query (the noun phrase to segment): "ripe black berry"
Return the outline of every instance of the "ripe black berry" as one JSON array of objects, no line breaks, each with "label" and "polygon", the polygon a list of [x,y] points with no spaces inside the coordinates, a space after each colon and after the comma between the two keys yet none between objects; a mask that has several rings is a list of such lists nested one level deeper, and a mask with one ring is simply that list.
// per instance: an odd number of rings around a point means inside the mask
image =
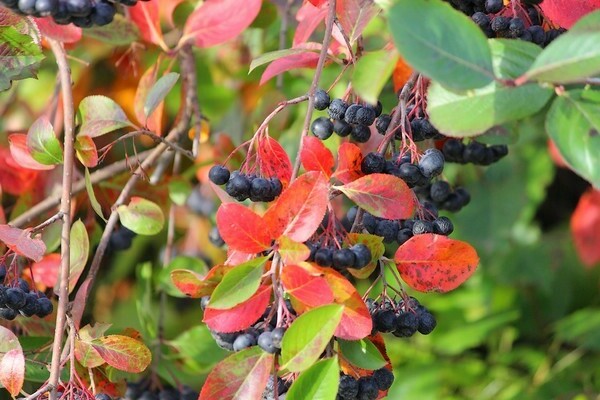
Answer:
[{"label": "ripe black berry", "polygon": [[526,29],[530,34],[532,38],[532,42],[538,45],[543,45],[543,44],[545,40],[545,32],[544,30],[541,26],[537,25],[533,25]]},{"label": "ripe black berry", "polygon": [[47,16],[52,14],[56,8],[58,4],[58,0],[37,0],[35,3],[35,9],[37,13],[41,16]]},{"label": "ripe black berry", "polygon": [[350,105],[349,105],[345,112],[344,117],[344,121],[350,124],[357,124],[358,120],[357,115],[359,110],[363,108],[361,105],[357,104],[352,104]]},{"label": "ripe black berry", "polygon": [[349,249],[354,253],[355,257],[355,263],[353,268],[359,269],[363,268],[368,265],[371,261],[372,255],[370,249],[366,245],[358,243],[353,246]]},{"label": "ripe black berry", "polygon": [[386,133],[390,123],[391,123],[391,116],[387,114],[382,114],[377,118],[376,123],[376,128],[379,133],[383,135]]},{"label": "ripe black berry", "polygon": [[430,196],[433,201],[440,203],[445,201],[451,192],[451,188],[448,182],[444,181],[437,181],[431,184],[430,191]]},{"label": "ripe black berry", "polygon": [[495,14],[502,10],[504,6],[503,1],[501,0],[486,0],[485,5],[485,10],[489,13]]},{"label": "ripe black berry", "polygon": [[77,17],[86,17],[91,14],[92,8],[92,4],[90,0],[66,0],[67,9],[72,16]]},{"label": "ripe black berry", "polygon": [[371,133],[370,129],[367,127],[363,125],[354,125],[351,134],[351,138],[356,142],[361,143],[365,143],[370,139]]},{"label": "ripe black berry", "polygon": [[376,312],[373,316],[373,320],[374,326],[376,330],[383,333],[387,333],[391,332],[396,329],[397,318],[393,310],[381,310]]},{"label": "ripe black berry", "polygon": [[229,351],[233,351],[233,343],[237,337],[239,333],[224,333],[216,332],[211,330],[211,334],[215,340],[216,344],[220,347],[224,349]]},{"label": "ripe black berry", "polygon": [[53,310],[53,305],[51,301],[51,300],[46,297],[41,297],[37,299],[38,307],[38,311],[36,314],[38,317],[43,318],[51,314]]},{"label": "ripe black berry", "polygon": [[413,236],[412,229],[406,228],[401,228],[403,229],[399,229],[396,241],[401,245],[405,243],[407,241]]},{"label": "ripe black berry", "polygon": [[382,368],[377,370],[373,372],[373,377],[377,385],[379,390],[384,391],[388,390],[392,385],[394,381],[394,375],[388,368]]},{"label": "ripe black berry", "polygon": [[432,222],[424,220],[418,220],[414,223],[412,231],[413,235],[418,235],[427,233],[431,233],[435,230],[434,229]]},{"label": "ripe black berry", "polygon": [[214,165],[209,172],[209,179],[217,185],[221,185],[225,184],[229,181],[230,177],[230,171],[223,166],[219,165]]},{"label": "ripe black berry", "polygon": [[404,180],[409,186],[414,186],[420,181],[423,176],[418,166],[410,163],[405,163],[400,165],[398,173],[400,178]]},{"label": "ripe black berry", "polygon": [[510,22],[510,18],[502,16],[496,16],[496,17],[492,19],[491,25],[491,29],[495,32],[499,33],[503,33],[509,29]]},{"label": "ripe black berry", "polygon": [[368,153],[363,159],[361,163],[361,169],[363,173],[368,174],[376,173],[380,173],[384,172],[386,163],[384,156],[378,153]]},{"label": "ripe black berry", "polygon": [[234,341],[232,346],[234,351],[240,351],[246,348],[256,345],[257,341],[256,337],[248,333],[244,333],[244,334],[239,335]]},{"label": "ripe black berry", "polygon": [[363,220],[362,222],[364,229],[366,229],[369,233],[373,233],[375,230],[377,225],[377,221],[379,221],[374,216],[370,214],[365,212],[363,216]]},{"label": "ripe black berry", "polygon": [[491,19],[484,13],[482,12],[477,12],[472,15],[472,19],[480,28],[484,29],[490,26]]},{"label": "ripe black berry", "polygon": [[30,291],[30,287],[28,283],[24,279],[20,278],[17,281],[17,285],[24,293],[28,293]]},{"label": "ripe black berry", "polygon": [[[112,398],[108,395],[104,393],[100,393],[95,395],[95,400],[112,400]],[[162,400],[161,398],[160,400]]]},{"label": "ripe black berry", "polygon": [[365,126],[369,126],[372,125],[375,120],[376,116],[375,110],[369,107],[362,107],[356,111],[356,119],[357,123]]},{"label": "ripe black berry", "polygon": [[271,197],[271,184],[267,179],[258,177],[251,181],[250,195],[250,199],[255,202],[264,201],[270,197]]},{"label": "ripe black berry", "polygon": [[494,160],[496,161],[500,159],[508,154],[508,147],[505,145],[494,145],[490,147],[494,155]]},{"label": "ripe black berry", "polygon": [[311,132],[317,137],[322,140],[328,139],[333,133],[334,125],[329,118],[325,117],[319,117],[312,122],[311,127]]},{"label": "ripe black berry", "polygon": [[0,308],[0,318],[2,319],[9,320],[13,320],[17,317],[18,313],[16,310],[9,308]]},{"label": "ripe black berry", "polygon": [[372,377],[366,376],[368,377],[362,377],[358,380],[359,388],[358,394],[357,396],[357,400],[373,400],[377,399],[379,392],[377,385],[375,381]]},{"label": "ripe black berry", "polygon": [[338,396],[345,400],[351,400],[355,399],[358,394],[359,388],[359,384],[357,380],[351,376],[342,374],[339,380],[338,392]]},{"label": "ripe black berry", "polygon": [[419,324],[419,318],[415,313],[411,312],[406,312],[399,314],[397,319],[396,328],[393,334],[398,337],[409,337],[413,335],[417,331]]},{"label": "ripe black berry", "polygon": [[281,348],[281,342],[285,333],[285,329],[282,327],[278,327],[271,331],[271,336],[273,344],[276,348]]},{"label": "ripe black berry", "polygon": [[345,137],[351,134],[352,130],[352,126],[345,121],[341,120],[334,120],[334,131],[337,135],[341,137]]},{"label": "ripe black berry", "polygon": [[426,335],[430,333],[436,328],[437,322],[434,316],[430,312],[425,310],[426,311],[421,311],[419,315],[419,319],[418,330],[421,334]]},{"label": "ripe black berry", "polygon": [[96,25],[101,26],[106,25],[112,22],[116,13],[116,9],[114,5],[106,0],[101,1],[96,3],[91,16],[92,22]]},{"label": "ripe black berry", "polygon": [[274,346],[271,332],[264,332],[260,334],[260,335],[257,342],[259,347],[265,351],[266,352],[272,354],[276,353],[279,350]]},{"label": "ripe black berry", "polygon": [[464,161],[475,164],[479,164],[484,160],[485,156],[485,146],[479,142],[473,141],[466,146],[463,152],[463,157]]},{"label": "ripe black berry", "polygon": [[520,18],[516,17],[511,19],[509,26],[509,31],[510,35],[514,38],[520,37],[525,31],[526,33],[524,21]]},{"label": "ripe black berry", "polygon": [[331,249],[326,247],[325,247],[318,249],[315,254],[315,262],[319,265],[324,267],[328,267],[332,265],[333,261],[333,253]]},{"label": "ripe black berry", "polygon": [[242,173],[232,174],[225,187],[226,192],[231,196],[241,201],[242,201],[248,198],[251,186],[250,180]]},{"label": "ripe black berry", "polygon": [[396,221],[381,219],[377,224],[374,234],[383,238],[384,243],[390,243],[396,240],[398,232],[398,224]]},{"label": "ripe black berry", "polygon": [[462,157],[465,145],[460,140],[454,139],[448,139],[444,144],[442,150],[444,156],[447,161],[462,162]]},{"label": "ripe black berry", "polygon": [[469,193],[465,188],[459,187],[460,188],[456,188],[455,192],[454,192],[458,197],[462,207],[463,207],[470,203],[471,197]]},{"label": "ripe black berry", "polygon": [[27,15],[31,15],[35,14],[35,6],[36,0],[19,0],[18,5],[19,10],[23,13]]},{"label": "ripe black berry", "polygon": [[433,229],[434,233],[444,235],[448,235],[452,233],[454,229],[453,225],[450,219],[444,216],[438,218],[433,221]]},{"label": "ripe black berry", "polygon": [[328,109],[328,113],[330,117],[330,118],[340,120],[344,119],[344,115],[348,106],[346,102],[345,102],[341,99],[335,99],[330,102],[330,104]]},{"label": "ripe black berry", "polygon": [[5,304],[8,308],[15,310],[19,310],[25,305],[26,301],[25,293],[19,288],[9,288],[6,290],[5,297],[6,297]]},{"label": "ripe black berry", "polygon": [[349,267],[351,267],[355,264],[356,258],[355,254],[348,248],[342,249],[336,249],[333,253],[332,262],[335,269],[341,271]]},{"label": "ripe black berry", "polygon": [[36,293],[31,292],[26,294],[26,303],[19,311],[23,316],[27,317],[31,317],[39,312],[39,305],[37,301],[38,297]]},{"label": "ripe black berry", "polygon": [[221,236],[217,226],[214,226],[209,232],[208,236],[209,240],[213,245],[217,247],[221,247],[225,245],[225,243]]},{"label": "ripe black berry", "polygon": [[321,89],[317,89],[314,94],[314,108],[318,110],[324,110],[329,107],[330,103],[330,97],[327,92]]},{"label": "ripe black berry", "polygon": [[434,177],[438,175],[443,171],[444,165],[444,158],[443,153],[436,149],[432,148],[426,150],[424,154],[419,161],[418,166],[421,172],[426,178],[430,178]]}]

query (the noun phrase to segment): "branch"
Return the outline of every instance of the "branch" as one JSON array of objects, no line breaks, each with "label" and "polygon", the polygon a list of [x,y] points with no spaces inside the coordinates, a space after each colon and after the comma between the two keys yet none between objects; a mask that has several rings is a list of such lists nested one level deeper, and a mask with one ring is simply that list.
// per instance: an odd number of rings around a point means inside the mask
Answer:
[{"label": "branch", "polygon": [[192,161],[196,161],[194,157],[190,151],[183,148],[177,144],[170,141],[162,137],[155,134],[154,132],[146,130],[139,130],[137,131],[133,131],[121,136],[114,141],[100,149],[98,152],[100,153],[108,151],[112,147],[117,143],[133,137],[144,135],[149,137],[156,143],[163,143],[171,148],[175,151],[179,152],[186,157]]},{"label": "branch", "polygon": [[71,84],[71,75],[66,53],[62,44],[52,39],[47,39],[55,56],[59,71],[63,104],[64,124],[64,157],[61,200],[59,213],[62,214],[63,221],[61,237],[61,262],[58,295],[59,299],[53,345],[49,385],[53,388],[50,394],[52,400],[57,399],[56,387],[59,380],[61,367],[60,362],[60,357],[67,311],[70,265],[71,193],[74,164],[74,105]]},{"label": "branch", "polygon": [[[37,217],[60,204],[61,194],[57,193],[58,194],[48,197],[25,212],[12,220],[8,224],[17,227],[21,227],[28,224]],[[90,180],[92,184],[96,184],[108,179],[112,178],[116,175],[125,171],[130,167],[130,160],[124,159],[96,171],[90,175]],[[85,190],[85,179],[80,179],[72,185],[71,193],[75,195]],[[152,150],[148,150],[138,154],[137,158],[143,161],[151,154]]]},{"label": "branch", "polygon": [[303,129],[301,134],[300,143],[295,161],[293,172],[290,181],[295,180],[299,171],[301,163],[300,158],[303,145],[303,139],[308,133],[314,109],[314,94],[318,86],[322,73],[326,59],[328,50],[330,44],[334,22],[336,14],[336,0],[329,0],[329,5],[326,23],[326,27],[321,50],[316,69],[311,86],[308,93],[308,108],[304,123]]},{"label": "branch", "polygon": [[[125,185],[114,205],[93,258],[88,275],[79,290],[84,290],[83,302],[86,303],[93,285],[108,244],[110,236],[117,223],[118,219],[117,207],[125,203],[144,171],[150,169],[159,159],[163,153],[167,150],[168,146],[164,143],[160,143],[137,169]],[[179,55],[181,60],[182,75],[185,80],[184,84],[185,90],[185,105],[183,109],[178,122],[171,130],[168,134],[165,139],[172,142],[177,142],[178,138],[189,130],[191,117],[193,112],[194,101],[197,101],[197,81],[194,56],[192,50],[191,44],[187,44],[180,49]],[[75,321],[77,325],[80,321]],[[76,297],[79,298],[79,292]]]}]

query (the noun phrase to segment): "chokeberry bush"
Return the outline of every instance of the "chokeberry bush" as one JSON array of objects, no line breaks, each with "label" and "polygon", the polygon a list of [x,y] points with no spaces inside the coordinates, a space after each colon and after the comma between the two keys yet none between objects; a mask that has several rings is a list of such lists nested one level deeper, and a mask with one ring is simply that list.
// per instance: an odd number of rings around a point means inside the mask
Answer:
[{"label": "chokeberry bush", "polygon": [[144,0],[0,0],[0,361],[0,390],[19,399],[354,400],[444,398],[495,399],[597,398],[600,391],[600,314],[598,292],[600,252],[600,8],[598,1],[554,0]]}]

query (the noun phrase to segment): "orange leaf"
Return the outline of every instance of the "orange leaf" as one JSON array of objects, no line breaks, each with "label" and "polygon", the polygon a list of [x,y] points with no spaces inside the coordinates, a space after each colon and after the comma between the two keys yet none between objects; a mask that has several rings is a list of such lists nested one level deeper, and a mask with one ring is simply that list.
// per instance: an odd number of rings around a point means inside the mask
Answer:
[{"label": "orange leaf", "polygon": [[591,189],[582,195],[576,208],[571,218],[570,225],[576,248],[580,258],[587,267],[591,267],[600,262],[600,191]]},{"label": "orange leaf", "polygon": [[323,278],[322,274],[311,274],[308,270],[297,265],[288,265],[283,268],[281,277],[282,283],[287,293],[296,300],[300,302],[307,307],[311,308],[332,303],[334,299],[332,291],[328,284],[327,280]]},{"label": "orange leaf", "polygon": [[411,67],[406,63],[402,57],[399,57],[395,67],[392,75],[392,79],[394,86],[394,91],[397,92],[405,85],[413,71]]},{"label": "orange leaf", "polygon": [[451,239],[441,235],[431,234],[415,235],[398,248],[394,258],[402,278],[411,288],[423,292],[446,292],[456,288],[470,277],[475,271],[479,262],[479,258],[474,248],[465,242]]},{"label": "orange leaf", "polygon": [[362,154],[359,147],[352,143],[345,142],[338,148],[338,165],[336,170],[333,175],[333,177],[339,180],[343,183],[349,183],[359,178],[364,175],[361,170]]}]

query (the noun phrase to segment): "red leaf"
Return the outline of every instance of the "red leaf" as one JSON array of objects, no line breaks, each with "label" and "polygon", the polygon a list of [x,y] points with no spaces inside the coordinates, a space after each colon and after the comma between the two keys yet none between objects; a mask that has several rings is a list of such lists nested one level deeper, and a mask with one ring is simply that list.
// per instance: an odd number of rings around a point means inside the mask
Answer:
[{"label": "red leaf", "polygon": [[219,208],[216,215],[217,226],[223,239],[231,249],[249,253],[258,253],[268,249],[271,245],[272,238],[268,229],[265,229],[265,224],[262,217],[242,205],[235,203],[223,203]]},{"label": "red leaf", "polygon": [[359,147],[352,143],[345,142],[341,144],[338,150],[338,165],[333,177],[339,180],[343,183],[346,184],[355,180],[363,176],[361,168],[362,159],[363,159],[361,151]]},{"label": "red leaf", "polygon": [[600,262],[600,191],[591,189],[582,195],[576,208],[571,218],[570,224],[576,248],[580,258],[586,266],[591,267]]},{"label": "red leaf", "polygon": [[334,299],[332,291],[328,284],[327,280],[323,278],[322,274],[312,274],[306,269],[297,265],[286,265],[282,271],[281,277],[282,283],[287,293],[296,300],[311,308],[332,303]]},{"label": "red leaf", "polygon": [[578,20],[585,15],[597,9],[600,9],[600,0],[577,1],[569,0],[545,0],[540,6],[545,16],[557,25],[569,29]]},{"label": "red leaf", "polygon": [[326,0],[313,1],[305,2],[295,15],[299,25],[296,28],[293,41],[293,47],[307,42],[315,30],[325,18],[328,12]]},{"label": "red leaf", "polygon": [[346,340],[359,340],[369,335],[372,330],[372,319],[367,307],[355,287],[346,278],[336,271],[330,268],[318,268],[324,273],[324,277],[327,281],[333,293],[335,303],[344,305],[344,309],[341,321],[335,333],[335,336]]},{"label": "red leaf", "polygon": [[203,386],[200,395],[199,400],[248,400],[260,398],[267,384],[273,363],[273,355],[265,352],[257,347],[253,347],[233,354],[220,362],[212,369]]},{"label": "red leaf", "polygon": [[294,181],[282,194],[279,198],[266,212],[264,219],[274,238],[284,235],[297,242],[304,242],[316,231],[325,214],[328,202],[328,182],[322,173],[313,171],[304,174]]},{"label": "red leaf", "polygon": [[159,10],[158,5],[160,0],[152,0],[148,1],[139,1],[135,6],[127,8],[131,19],[138,27],[142,37],[145,41],[156,44],[162,47],[167,47],[164,43],[162,31],[160,25]]},{"label": "red leaf", "polygon": [[80,135],[76,137],[75,147],[77,158],[81,161],[84,166],[91,168],[95,167],[98,163],[98,155],[96,146],[93,140],[90,136],[84,135]]},{"label": "red leaf", "polygon": [[560,152],[558,148],[552,139],[548,139],[547,143],[548,145],[548,150],[551,158],[556,165],[556,166],[564,168],[570,168],[569,166],[564,159]]},{"label": "red leaf", "polygon": [[140,341],[127,336],[117,335],[109,335],[93,341],[92,346],[107,364],[119,370],[134,373],[139,373],[144,371],[148,366],[152,359],[151,351]]},{"label": "red leaf", "polygon": [[350,43],[354,43],[362,33],[364,29],[374,16],[375,17],[379,12],[381,10],[375,4],[373,0],[338,0],[336,4],[336,13],[343,29],[350,41]]},{"label": "red leaf", "polygon": [[284,264],[293,264],[301,262],[307,260],[310,255],[310,250],[305,244],[296,242],[292,240],[285,236],[281,236],[278,240],[278,251]]},{"label": "red leaf", "polygon": [[8,193],[17,196],[30,190],[35,183],[39,172],[34,170],[24,168],[13,159],[10,149],[0,148],[0,185],[3,190]]},{"label": "red leaf", "polygon": [[274,139],[268,136],[261,136],[257,142],[258,162],[260,170],[265,176],[272,177],[276,177],[280,179],[284,187],[288,186],[292,172],[292,165],[289,157],[281,145]]},{"label": "red leaf", "polygon": [[192,38],[197,46],[203,48],[211,47],[233,39],[242,33],[251,24],[258,14],[261,8],[262,0],[246,0],[241,2],[237,0],[207,0],[188,17],[184,30],[184,38]]},{"label": "red leaf", "polygon": [[330,177],[332,173],[334,165],[334,157],[330,150],[324,146],[323,142],[317,138],[312,136],[305,136],[303,139],[301,154],[301,161],[304,168],[308,171],[321,171],[328,177]]},{"label": "red leaf", "polygon": [[211,294],[214,289],[221,281],[224,276],[232,267],[227,265],[217,265],[210,270],[204,277],[193,271],[181,269],[176,269],[171,272],[171,279],[174,285],[185,295],[192,298],[199,298]]},{"label": "red leaf", "polygon": [[29,231],[29,229],[24,230],[7,225],[0,225],[0,241],[4,242],[7,246],[17,254],[31,259],[35,261],[41,261],[42,258],[46,250],[46,246],[42,240],[37,238],[31,238]]},{"label": "red leaf", "polygon": [[33,264],[31,270],[35,282],[40,282],[47,288],[53,288],[56,284],[58,277],[61,258],[60,254],[56,253],[52,253],[43,257],[40,261]]},{"label": "red leaf", "polygon": [[340,187],[335,187],[340,190],[360,207],[375,216],[388,219],[407,219],[414,213],[415,205],[414,194],[404,181],[396,176],[384,174],[370,174]]},{"label": "red leaf", "polygon": [[59,25],[54,22],[51,17],[47,17],[43,18],[33,18],[42,35],[64,43],[74,43],[79,41],[82,37],[82,29],[71,24],[65,25]]},{"label": "red leaf", "polygon": [[21,345],[14,333],[10,330],[0,325],[0,383],[14,398],[18,395],[22,388],[24,382],[25,370],[25,360]]},{"label": "red leaf", "polygon": [[209,328],[220,332],[227,333],[239,331],[247,328],[259,319],[266,309],[270,301],[271,289],[271,285],[263,285],[258,290],[251,298],[230,309],[224,310],[218,310],[207,307],[205,311],[203,320]]},{"label": "red leaf", "polygon": [[474,248],[465,242],[451,239],[444,236],[432,234],[416,235],[399,247],[395,255],[395,262],[402,278],[411,288],[424,292],[446,292],[456,288],[470,277],[475,271],[479,262],[479,258]]},{"label": "red leaf", "polygon": [[27,146],[27,135],[23,134],[11,134],[8,138],[12,158],[22,167],[34,170],[50,170],[56,167],[53,165],[46,165],[39,163],[33,158],[29,149]]},{"label": "red leaf", "polygon": [[284,72],[295,69],[302,68],[316,68],[319,57],[319,53],[307,52],[306,53],[294,54],[280,58],[270,63],[263,73],[260,80],[260,86],[272,78]]}]

